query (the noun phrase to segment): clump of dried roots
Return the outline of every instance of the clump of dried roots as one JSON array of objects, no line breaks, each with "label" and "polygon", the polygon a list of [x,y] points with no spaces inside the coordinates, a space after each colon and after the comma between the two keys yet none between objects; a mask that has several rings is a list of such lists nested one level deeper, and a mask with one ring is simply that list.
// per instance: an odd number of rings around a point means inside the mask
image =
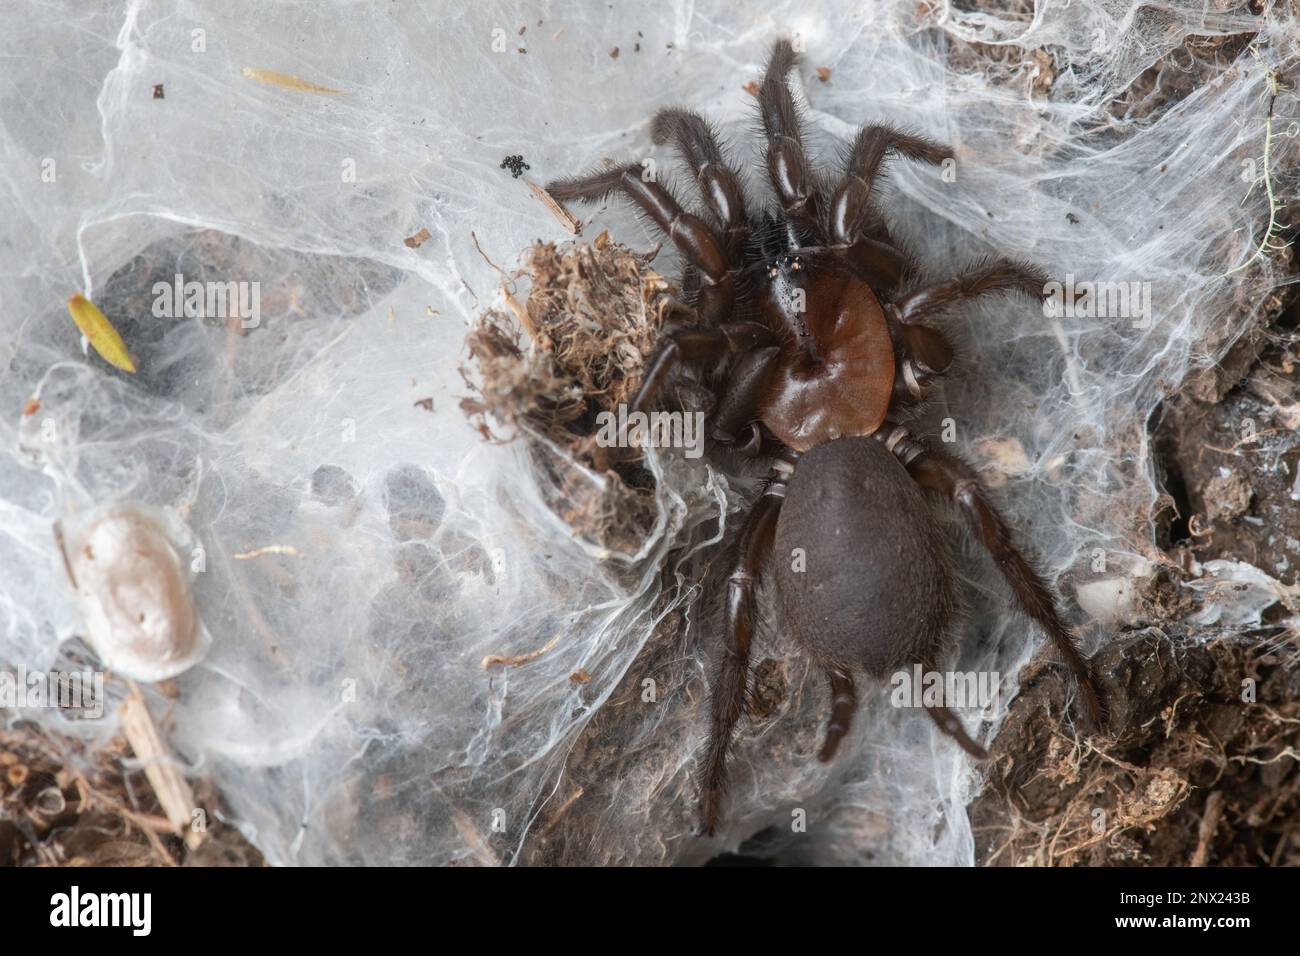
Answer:
[{"label": "clump of dried roots", "polygon": [[[636,253],[601,234],[593,243],[536,243],[526,256],[524,269],[514,278],[526,277],[531,285],[522,305],[509,284],[504,291],[506,308],[488,310],[471,329],[466,340],[476,368],[461,371],[475,395],[462,400],[461,408],[484,437],[493,441],[525,440],[556,512],[579,533],[605,546],[626,549],[643,536],[653,513],[648,496],[654,483],[637,448],[605,447],[597,440],[601,412],[613,413],[630,404],[641,379],[643,364],[658,338],[674,290],[668,281],[648,265],[654,254]],[[494,427],[506,426],[510,433],[500,436]]]}]

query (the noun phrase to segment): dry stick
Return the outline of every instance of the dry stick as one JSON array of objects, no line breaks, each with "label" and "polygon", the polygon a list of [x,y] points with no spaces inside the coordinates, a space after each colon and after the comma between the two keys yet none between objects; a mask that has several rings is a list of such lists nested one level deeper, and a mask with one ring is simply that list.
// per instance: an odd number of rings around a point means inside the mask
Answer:
[{"label": "dry stick", "polygon": [[563,816],[584,793],[584,787],[578,787],[576,791],[569,797],[565,801],[556,811],[548,822],[542,829],[540,835],[544,837],[550,834],[558,824]]},{"label": "dry stick", "polygon": [[453,821],[462,840],[483,865],[501,867],[501,861],[497,855],[486,842],[468,814],[458,806],[452,806],[452,813]]},{"label": "dry stick", "polygon": [[1209,795],[1199,829],[1198,838],[1198,843],[1190,862],[1190,867],[1202,867],[1206,866],[1211,844],[1220,819],[1222,814],[1224,799],[1222,791],[1215,791]]},{"label": "dry stick", "polygon": [[176,866],[177,862],[163,844],[158,834],[172,832],[172,826],[170,821],[159,819],[155,817],[137,814],[124,807],[117,807],[117,811],[126,819],[137,826],[144,834],[147,840],[157,856],[165,862],[167,866]]},{"label": "dry stick", "polygon": [[130,692],[119,707],[119,718],[122,730],[136,757],[142,762],[146,776],[173,830],[178,836],[183,835],[184,842],[191,851],[196,850],[203,840],[203,832],[190,828],[191,815],[196,803],[193,793],[188,783],[172,761],[171,755],[135,681],[128,680]]},{"label": "dry stick", "polygon": [[1296,829],[1294,825],[1290,825],[1285,828],[1276,846],[1269,863],[1270,866],[1277,866],[1282,853],[1287,847],[1292,833]]},{"label": "dry stick", "polygon": [[525,306],[521,304],[503,282],[501,289],[505,302],[529,337],[530,345],[536,343],[539,337],[537,328],[529,315]]},{"label": "dry stick", "polygon": [[287,555],[300,558],[304,555],[293,545],[267,545],[244,552],[237,553],[232,556],[235,560],[250,560],[265,555]]},{"label": "dry stick", "polygon": [[534,343],[538,337],[538,332],[527,312],[526,308],[519,303],[512,292],[518,273],[512,276],[503,269],[489,257],[483,249],[475,233],[471,230],[470,235],[477,250],[486,263],[503,277],[501,289],[505,302]]},{"label": "dry stick", "polygon": [[526,180],[527,186],[568,232],[575,236],[581,235],[582,229],[582,223],[566,208],[545,189],[532,180]]},{"label": "dry stick", "polygon": [[521,655],[506,656],[496,654],[485,656],[480,665],[485,669],[495,665],[501,665],[517,667],[535,660],[553,649],[563,635],[557,633],[548,643],[541,648]]},{"label": "dry stick", "polygon": [[492,260],[483,249],[475,233],[471,230],[470,235],[476,249],[487,264],[509,281],[511,278],[508,273]]}]

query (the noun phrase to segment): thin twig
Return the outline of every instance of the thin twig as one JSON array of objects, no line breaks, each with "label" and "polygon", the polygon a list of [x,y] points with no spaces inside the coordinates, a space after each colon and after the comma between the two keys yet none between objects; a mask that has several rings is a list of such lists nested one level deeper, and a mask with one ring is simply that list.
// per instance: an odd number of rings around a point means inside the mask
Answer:
[{"label": "thin twig", "polygon": [[1211,843],[1213,839],[1222,814],[1224,799],[1222,791],[1214,791],[1208,797],[1198,833],[1198,843],[1189,865],[1193,867],[1204,867],[1207,862]]}]

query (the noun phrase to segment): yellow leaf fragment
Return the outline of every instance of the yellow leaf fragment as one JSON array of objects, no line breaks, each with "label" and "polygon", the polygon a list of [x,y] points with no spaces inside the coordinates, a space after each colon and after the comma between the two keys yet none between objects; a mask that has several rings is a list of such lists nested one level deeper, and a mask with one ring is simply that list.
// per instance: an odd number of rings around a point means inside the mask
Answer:
[{"label": "yellow leaf fragment", "polygon": [[343,95],[343,91],[318,85],[301,79],[295,75],[286,74],[276,71],[252,67],[245,67],[240,71],[244,77],[292,91],[314,93],[330,95]]},{"label": "yellow leaf fragment", "polygon": [[129,373],[136,373],[137,367],[120,335],[102,311],[79,292],[70,297],[67,308],[74,322],[96,352],[114,367]]}]

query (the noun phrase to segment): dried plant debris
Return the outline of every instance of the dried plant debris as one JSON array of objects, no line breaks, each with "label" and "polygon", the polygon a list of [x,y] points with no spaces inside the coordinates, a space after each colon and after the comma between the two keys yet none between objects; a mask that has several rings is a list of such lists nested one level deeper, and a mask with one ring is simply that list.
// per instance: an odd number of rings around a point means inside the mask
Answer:
[{"label": "dried plant debris", "polygon": [[532,194],[545,206],[569,234],[576,236],[581,235],[583,226],[582,222],[540,185],[530,180],[525,180]]},{"label": "dried plant debris", "polygon": [[553,490],[556,510],[573,528],[607,544],[626,533],[640,538],[650,514],[649,492],[654,482],[635,449],[601,447],[597,442],[598,416],[630,404],[641,379],[643,363],[657,340],[671,301],[669,283],[649,266],[651,256],[635,252],[601,235],[592,243],[536,243],[527,255],[523,273],[531,283],[522,305],[511,291],[505,291],[507,310],[488,310],[466,336],[475,368],[462,370],[476,396],[462,400],[461,407],[485,439],[503,441],[524,437],[547,486]]},{"label": "dried plant debris", "polygon": [[431,239],[431,235],[427,228],[421,228],[418,232],[403,239],[404,245],[413,249],[418,248]]},{"label": "dried plant debris", "polygon": [[273,70],[254,67],[244,67],[241,71],[242,75],[246,78],[294,92],[303,92],[327,95],[344,95],[343,91],[313,83],[302,79],[296,75],[288,74]]},{"label": "dried plant debris", "polygon": [[1297,650],[1264,651],[1251,640],[1232,638],[1204,643],[1154,629],[1108,644],[1096,662],[1115,708],[1111,721],[1114,739],[1088,741],[1063,729],[1056,703],[1068,692],[1060,669],[1032,663],[1021,675],[1021,694],[993,746],[987,789],[971,808],[978,862],[984,865],[1164,865],[1300,865],[1300,673],[1288,659]]},{"label": "dried plant debris", "polygon": [[196,801],[208,809],[206,838],[192,850],[173,831],[142,769],[133,766],[130,748],[124,739],[116,736],[103,747],[93,748],[71,738],[59,737],[28,722],[19,722],[0,732],[0,865],[97,866],[261,866],[263,858],[236,830],[220,822],[215,793],[203,783],[196,786]]}]

